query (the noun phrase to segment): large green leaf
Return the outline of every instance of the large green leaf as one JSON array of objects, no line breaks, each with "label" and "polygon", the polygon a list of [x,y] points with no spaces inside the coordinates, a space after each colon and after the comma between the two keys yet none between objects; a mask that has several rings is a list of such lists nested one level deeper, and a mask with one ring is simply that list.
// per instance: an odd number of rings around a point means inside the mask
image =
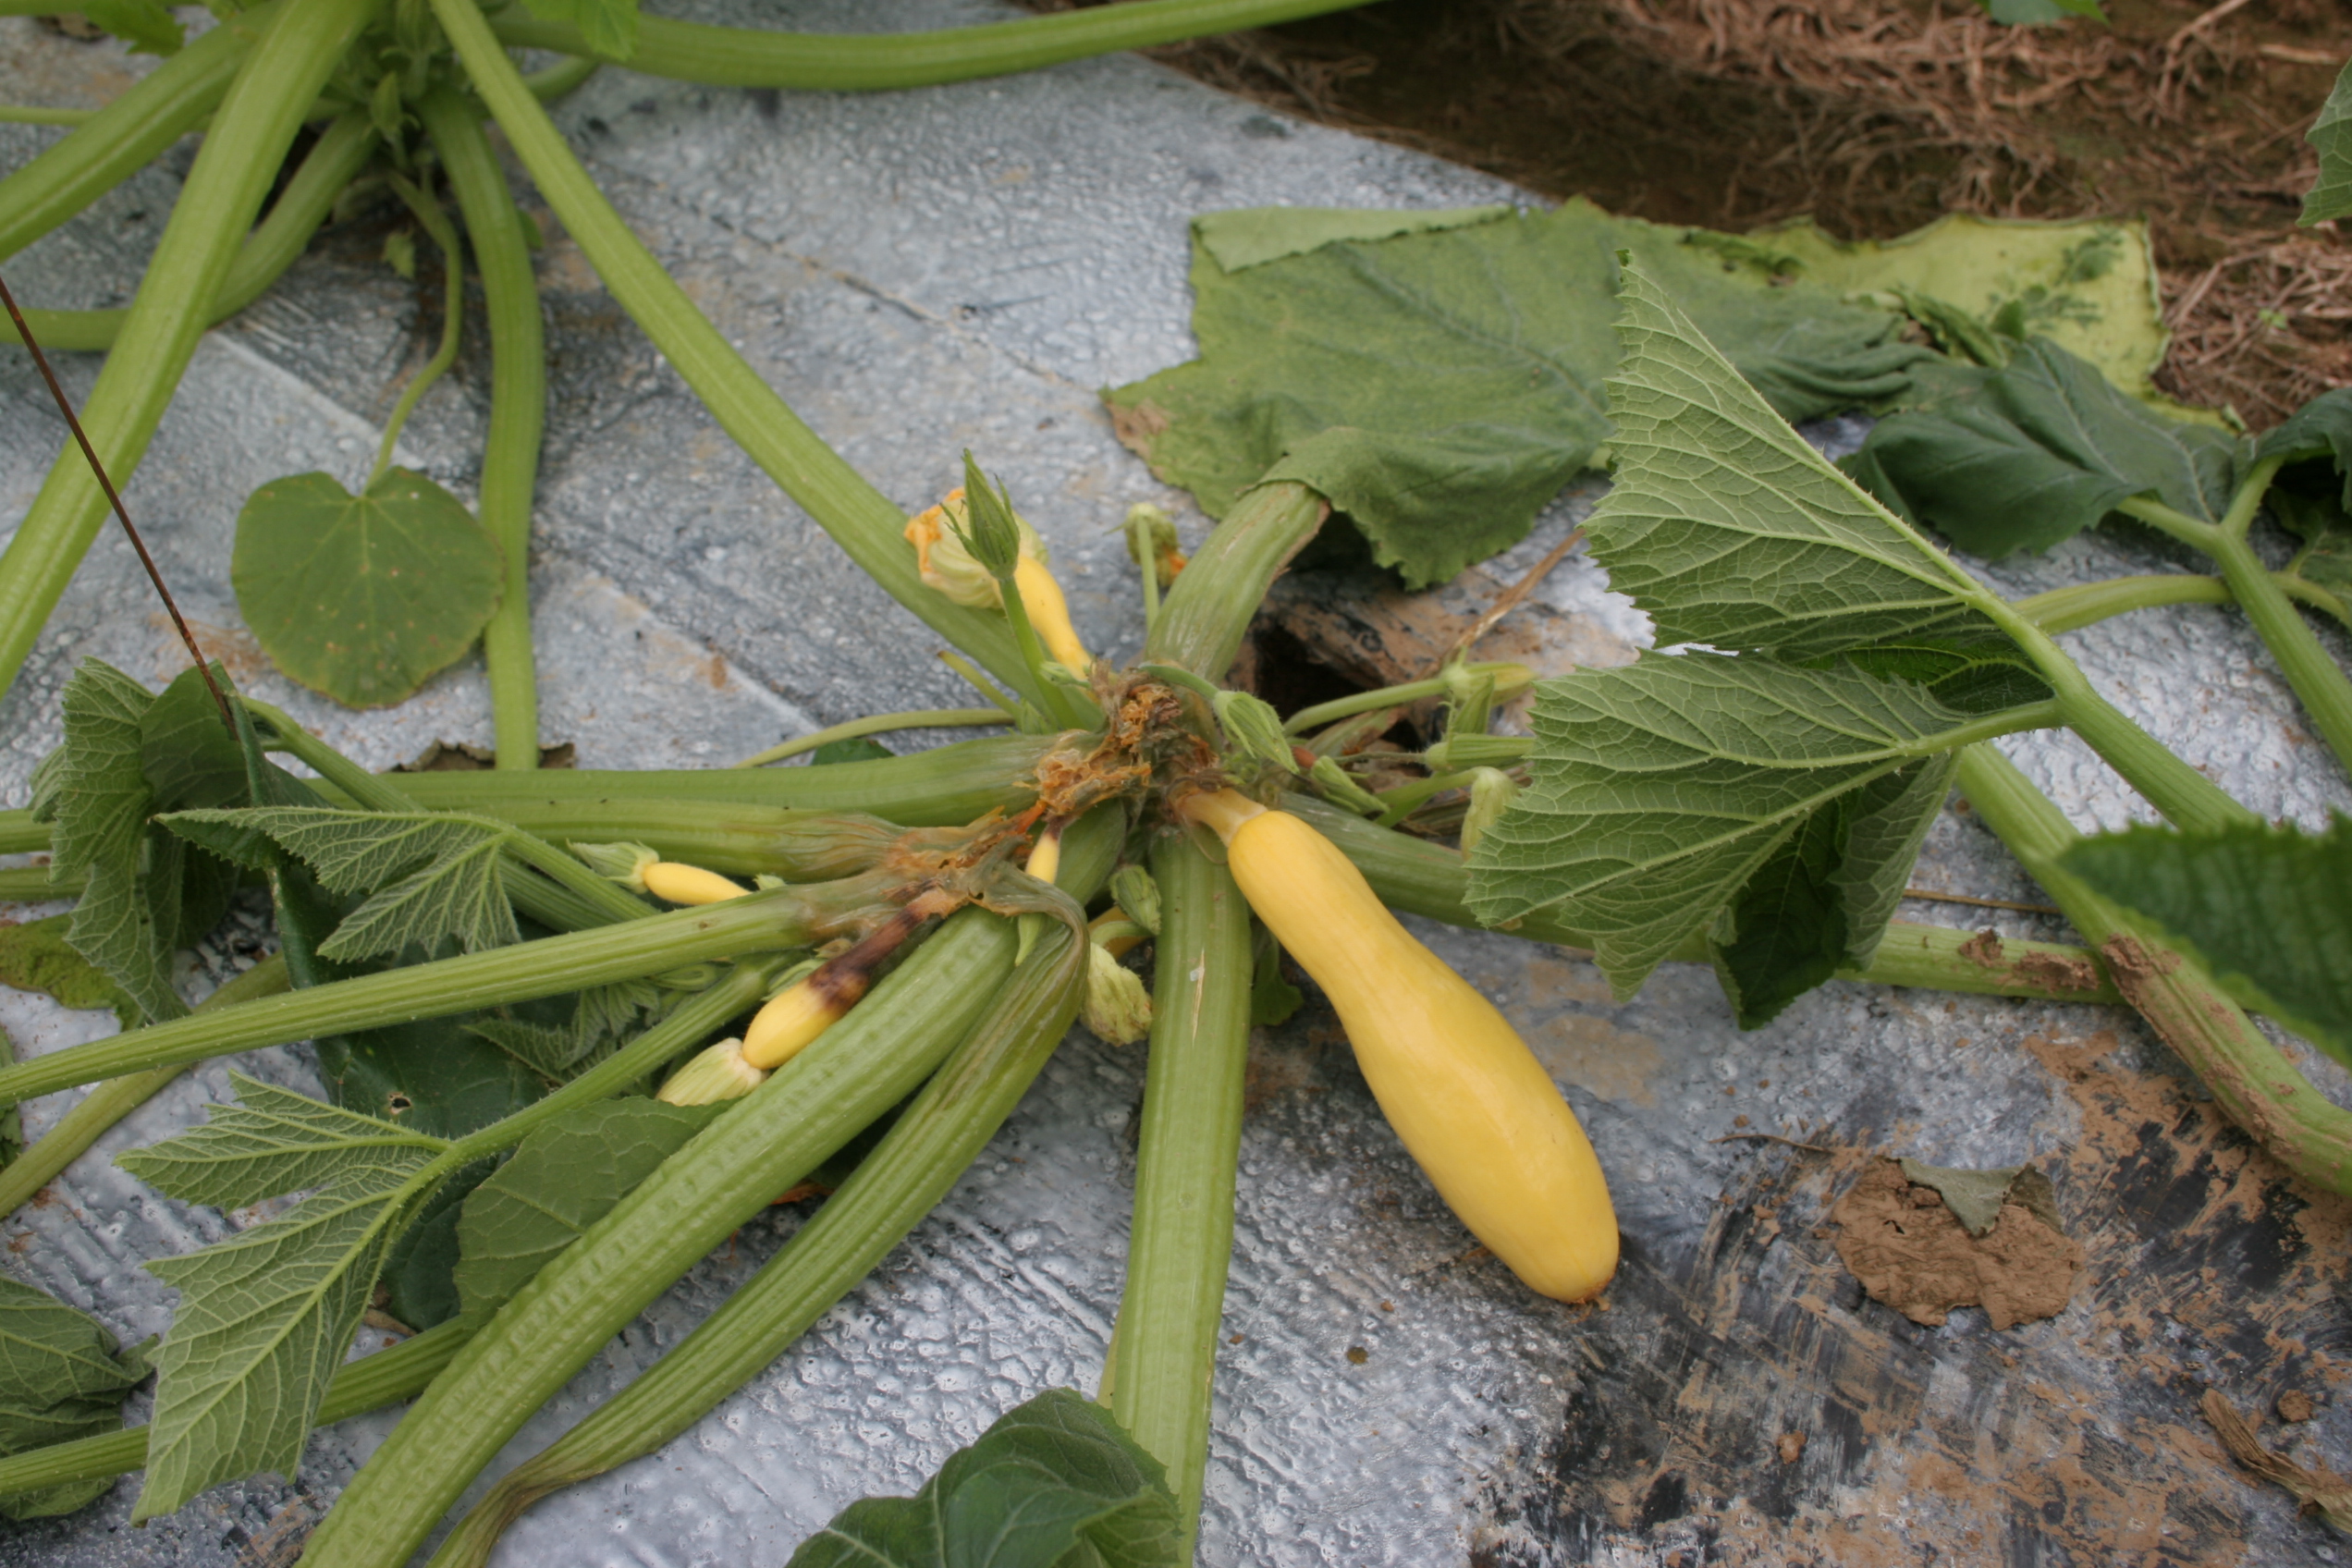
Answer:
[{"label": "large green leaf", "polygon": [[467,1199],[458,1229],[459,1257],[455,1275],[460,1310],[485,1319],[674,1153],[710,1123],[721,1106],[678,1107],[649,1098],[622,1098],[585,1106],[536,1131],[518,1147],[513,1157]]},{"label": "large green leaf", "polygon": [[139,1519],[172,1512],[212,1485],[266,1470],[291,1476],[328,1381],[350,1345],[389,1246],[435,1183],[425,1173],[447,1145],[395,1124],[354,1114],[237,1074],[238,1105],[215,1108],[207,1124],[178,1138],[119,1157],[117,1164],[173,1197],[230,1208],[306,1187],[313,1191],[283,1215],[198,1252],[149,1263],[148,1269],[181,1292],[172,1326],[154,1356],[159,1375]]},{"label": "large green leaf", "polygon": [[[1608,324],[1620,250],[1670,283],[1775,408],[1794,418],[1889,398],[1910,386],[1909,368],[1935,355],[1898,340],[1899,312],[1846,302],[1832,291],[1778,279],[1678,230],[1611,216],[1579,200],[1551,214],[1499,214],[1480,222],[1382,239],[1330,238],[1365,215],[1308,210],[1249,214],[1246,255],[1274,258],[1229,268],[1219,256],[1243,254],[1231,214],[1213,214],[1195,225],[1193,274],[1199,360],[1107,395],[1122,434],[1163,478],[1189,489],[1210,514],[1221,516],[1243,490],[1268,477],[1300,479],[1330,498],[1366,536],[1375,557],[1417,586],[1443,580],[1523,537],[1535,514],[1610,436],[1601,386],[1619,353]],[[1282,253],[1286,227],[1300,249]]]},{"label": "large green leaf", "polygon": [[288,676],[352,707],[370,707],[399,703],[467,651],[496,608],[503,584],[503,559],[496,544],[460,502],[421,474],[393,467],[355,497],[330,475],[315,472],[280,478],[256,491],[239,514],[230,569],[241,614],[265,652]]},{"label": "large green leaf", "polygon": [[2249,1008],[2270,1014],[2352,1065],[2352,819],[2337,814],[2323,836],[2248,825],[2195,836],[2146,827],[2088,839],[2068,851],[2062,865],[2105,896],[2150,918],[2197,955],[2217,982]]},{"label": "large green leaf", "polygon": [[[0,1456],[119,1429],[121,1395],[147,1376],[148,1366],[139,1351],[119,1352],[114,1337],[97,1321],[31,1286],[0,1274]],[[112,1488],[112,1476],[0,1497],[0,1516],[22,1520],[72,1512]]]},{"label": "large green leaf", "polygon": [[[1710,922],[1817,813],[1989,731],[1985,720],[1944,705],[1922,688],[1845,667],[1804,669],[1760,657],[1647,655],[1628,668],[1580,670],[1537,686],[1531,783],[1471,854],[1471,908],[1490,925],[1570,900],[1579,927],[1594,935],[1599,963],[1621,995],[1629,995],[1667,954]],[[1860,793],[1853,808],[1868,825],[1859,858],[1848,869],[1842,829],[1817,852],[1821,906],[1846,912],[1844,930],[1813,938],[1826,953],[1872,941],[1898,845],[1925,827],[1917,814],[1940,792],[1923,785],[1918,795],[1889,784],[1892,794]]]},{"label": "large green leaf", "polygon": [[2229,435],[2202,424],[2171,420],[2115,389],[2097,370],[2044,337],[2023,344],[2006,368],[1986,374],[1973,391],[1880,421],[1851,464],[1857,480],[1889,506],[1940,531],[1962,547],[1987,557],[2049,547],[2097,523],[2128,497],[2148,496],[2199,521],[2215,522],[2228,508],[2236,474],[2236,443]]},{"label": "large green leaf", "polygon": [[2313,187],[2305,197],[2299,222],[2304,227],[2352,214],[2352,63],[2346,63],[2305,139],[2319,153],[2319,173]]},{"label": "large green leaf", "polygon": [[787,1568],[1044,1568],[1091,1562],[1106,1568],[1176,1568],[1182,1541],[1181,1516],[1161,1464],[1134,1444],[1102,1406],[1072,1390],[1052,1389],[1003,1415],[975,1443],[953,1454],[913,1498],[869,1498],[852,1504],[795,1551]]},{"label": "large green leaf", "polygon": [[1629,266],[1622,299],[1623,366],[1610,383],[1618,460],[1615,484],[1586,525],[1593,553],[1610,570],[1611,582],[1655,619],[1658,639],[1807,660],[1891,642],[2009,650],[2013,644],[1968,599],[1976,585],[1942,554],[1831,467],[1744,382],[1735,367],[1648,275]]}]

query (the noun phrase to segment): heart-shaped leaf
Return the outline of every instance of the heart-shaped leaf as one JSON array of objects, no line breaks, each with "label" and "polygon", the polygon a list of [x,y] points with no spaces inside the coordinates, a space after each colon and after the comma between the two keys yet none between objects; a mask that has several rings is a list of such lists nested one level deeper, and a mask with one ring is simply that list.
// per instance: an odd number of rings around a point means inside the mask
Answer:
[{"label": "heart-shaped leaf", "polygon": [[356,497],[330,474],[312,472],[275,480],[255,492],[240,513],[232,560],[232,580],[243,617],[264,650],[288,676],[351,707],[384,706],[402,701],[468,649],[498,606],[504,568],[498,547],[460,502],[422,474],[392,467]]}]

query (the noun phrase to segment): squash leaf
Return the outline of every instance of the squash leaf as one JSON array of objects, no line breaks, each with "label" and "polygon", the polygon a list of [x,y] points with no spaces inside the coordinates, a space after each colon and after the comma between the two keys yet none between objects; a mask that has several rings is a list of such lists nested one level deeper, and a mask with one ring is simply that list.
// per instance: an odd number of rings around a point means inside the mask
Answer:
[{"label": "squash leaf", "polygon": [[725,1105],[682,1107],[634,1096],[584,1106],[532,1133],[503,1167],[472,1193],[457,1226],[459,1257],[454,1275],[461,1314],[485,1319],[668,1158],[710,1123]]},{"label": "squash leaf", "polygon": [[390,1244],[436,1182],[435,1162],[449,1146],[443,1141],[233,1073],[239,1103],[214,1108],[206,1124],[171,1140],[118,1157],[117,1165],[172,1197],[229,1209],[306,1188],[310,1194],[281,1215],[208,1248],[147,1264],[148,1270],[181,1292],[171,1329],[154,1355],[159,1385],[137,1518],[171,1513],[208,1487],[267,1469],[291,1476],[329,1379],[349,1348]]},{"label": "squash leaf", "polygon": [[354,708],[398,704],[468,650],[496,609],[503,588],[504,561],[497,545],[459,500],[421,474],[396,466],[355,497],[334,476],[315,472],[276,480],[254,492],[239,513],[231,563],[232,583],[245,620],[270,658],[290,678]]},{"label": "squash leaf", "polygon": [[2025,342],[2006,367],[1984,374],[1972,391],[1880,420],[1849,464],[1863,487],[1901,515],[1933,527],[1961,547],[1986,557],[2048,548],[2098,523],[2126,498],[2147,496],[2201,522],[2216,522],[2227,508],[2238,472],[2235,440],[2209,425],[2169,419],[2116,389],[2097,369],[2044,337]]},{"label": "squash leaf", "polygon": [[2298,223],[2306,227],[2352,214],[2352,63],[2346,63],[2305,140],[2319,153],[2319,174],[2311,190],[2306,194]]},{"label": "squash leaf", "polygon": [[1721,651],[1644,655],[1627,668],[1577,670],[1537,687],[1530,784],[1470,854],[1470,906],[1492,924],[1571,900],[1617,993],[1629,995],[1661,959],[1697,933],[1708,932],[1724,984],[1745,1023],[1761,1023],[1804,989],[1874,951],[1947,779],[1950,754],[1966,741],[2045,721],[2044,688],[1983,607],[1983,591],[1916,532],[1868,499],[1789,428],[1646,275],[1629,264],[1623,299],[1624,366],[1611,383],[1619,480],[1586,526],[1597,558],[1658,622],[1660,641],[1701,643]]},{"label": "squash leaf", "polygon": [[1098,1562],[1105,1568],[1175,1568],[1183,1541],[1181,1515],[1160,1464],[1137,1446],[1100,1405],[1070,1390],[1050,1390],[999,1417],[974,1443],[952,1455],[913,1498],[868,1498],[853,1503],[796,1550],[786,1568],[1039,1568],[1062,1563]]},{"label": "squash leaf", "polygon": [[1676,290],[1777,410],[1795,418],[1893,398],[1911,387],[1910,368],[1938,356],[1898,340],[1899,312],[1847,303],[1832,291],[1784,281],[1685,239],[1687,231],[1615,218],[1578,200],[1551,214],[1473,213],[1454,226],[1397,234],[1399,214],[1297,213],[1208,215],[1195,223],[1192,276],[1201,359],[1106,395],[1122,438],[1216,517],[1261,478],[1303,480],[1350,516],[1380,563],[1397,568],[1412,587],[1439,582],[1523,538],[1534,516],[1610,437],[1602,386],[1619,356],[1607,312],[1621,250],[1630,250]]},{"label": "squash leaf", "polygon": [[[149,1369],[141,1350],[121,1351],[103,1324],[37,1289],[0,1274],[0,1456],[120,1429],[122,1395],[147,1376]],[[21,1521],[72,1512],[113,1488],[112,1476],[61,1485],[0,1498],[0,1516]]]},{"label": "squash leaf", "polygon": [[2068,850],[2061,864],[2099,893],[2151,919],[2196,956],[2220,986],[2247,1007],[2275,1018],[2348,1064],[2352,1064],[2352,819],[2338,814],[2323,835],[2252,825],[2192,835],[2146,827],[2089,839]]}]

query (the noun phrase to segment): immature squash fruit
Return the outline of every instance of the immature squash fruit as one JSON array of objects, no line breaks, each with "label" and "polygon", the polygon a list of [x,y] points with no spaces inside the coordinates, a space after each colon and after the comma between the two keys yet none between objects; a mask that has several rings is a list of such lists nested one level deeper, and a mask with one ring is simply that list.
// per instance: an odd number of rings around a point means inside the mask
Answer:
[{"label": "immature squash fruit", "polygon": [[1586,1137],[1548,1074],[1494,1006],[1401,925],[1342,852],[1300,818],[1264,808],[1230,790],[1192,795],[1178,808],[1186,817],[1215,828],[1228,846],[1230,869],[1253,910],[1331,998],[1366,1080],[1391,1125],[1458,1218],[1535,1292],[1568,1302],[1589,1300],[1606,1286],[1618,1263],[1618,1231],[1603,1173]]}]

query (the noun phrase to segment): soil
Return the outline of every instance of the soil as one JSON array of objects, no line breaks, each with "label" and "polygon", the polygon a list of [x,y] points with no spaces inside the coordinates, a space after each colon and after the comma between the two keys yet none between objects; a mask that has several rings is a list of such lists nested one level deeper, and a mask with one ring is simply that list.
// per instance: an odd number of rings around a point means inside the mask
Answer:
[{"label": "soil", "polygon": [[1923,1327],[1942,1326],[1954,1307],[1982,1305],[1996,1331],[2059,1314],[2071,1299],[2085,1257],[2081,1247],[2022,1205],[2005,1203],[1990,1231],[1980,1238],[1970,1233],[1932,1188],[1912,1184],[1895,1160],[1875,1160],[1832,1212],[1839,1256],[1872,1298],[1893,1306]]},{"label": "soil", "polygon": [[[2043,29],[2002,27],[1965,0],[1822,0],[1799,7],[1770,0],[1390,0],[1361,9],[1154,52],[1186,73],[1293,113],[1488,170],[1553,199],[1583,194],[1615,213],[1738,230],[1807,213],[1848,238],[1893,238],[1950,211],[2027,217],[2145,216],[2151,224],[2174,345],[2159,381],[2185,401],[2233,408],[2256,429],[2352,376],[2352,240],[2333,225],[2299,231],[2294,222],[2317,165],[2302,140],[2345,57],[2352,0],[2108,0],[2109,26],[2082,18]],[[1089,0],[1029,0],[1040,10]]]}]

